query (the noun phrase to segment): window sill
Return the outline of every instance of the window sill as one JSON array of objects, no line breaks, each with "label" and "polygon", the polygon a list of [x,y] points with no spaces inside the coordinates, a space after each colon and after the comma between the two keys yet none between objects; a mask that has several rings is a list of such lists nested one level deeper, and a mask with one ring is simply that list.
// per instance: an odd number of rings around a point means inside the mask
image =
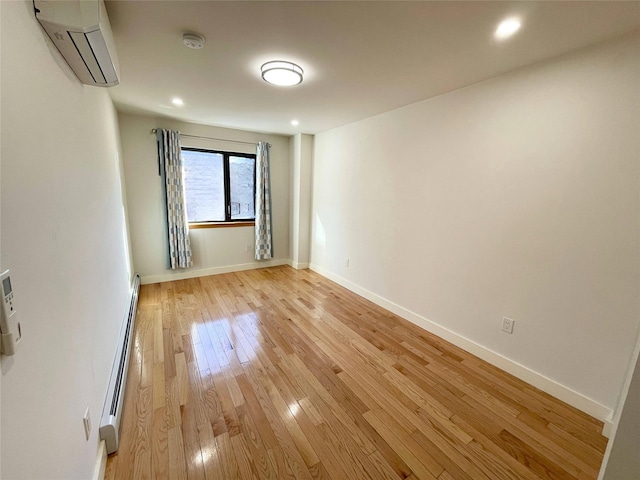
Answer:
[{"label": "window sill", "polygon": [[254,227],[255,223],[254,221],[237,221],[233,222],[209,222],[189,223],[189,229],[214,228],[218,228],[241,227]]}]

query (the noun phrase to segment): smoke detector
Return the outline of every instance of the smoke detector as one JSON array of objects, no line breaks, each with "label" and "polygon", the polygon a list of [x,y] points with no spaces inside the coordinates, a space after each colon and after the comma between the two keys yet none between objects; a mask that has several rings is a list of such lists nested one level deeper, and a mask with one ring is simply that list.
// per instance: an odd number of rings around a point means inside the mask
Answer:
[{"label": "smoke detector", "polygon": [[205,41],[204,37],[196,34],[190,33],[184,33],[183,36],[183,44],[187,47],[193,49],[202,49],[204,45]]}]

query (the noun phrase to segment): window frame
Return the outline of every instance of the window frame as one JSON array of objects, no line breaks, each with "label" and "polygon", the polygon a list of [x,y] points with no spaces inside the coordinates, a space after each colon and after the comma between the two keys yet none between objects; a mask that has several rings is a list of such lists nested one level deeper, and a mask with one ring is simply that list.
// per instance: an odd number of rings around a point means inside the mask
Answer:
[{"label": "window frame", "polygon": [[[189,221],[189,228],[205,228],[232,227],[255,226],[255,200],[257,171],[256,173],[257,158],[256,154],[245,153],[193,147],[181,147],[181,154],[185,151],[190,151],[215,154],[219,154],[223,156],[223,182],[225,209],[225,220],[199,221]],[[240,157],[253,159],[254,163],[253,177],[254,214],[253,218],[243,219],[231,219],[231,192],[230,185],[231,181],[230,176],[230,157]],[[185,203],[186,201],[186,190],[185,192]]]}]

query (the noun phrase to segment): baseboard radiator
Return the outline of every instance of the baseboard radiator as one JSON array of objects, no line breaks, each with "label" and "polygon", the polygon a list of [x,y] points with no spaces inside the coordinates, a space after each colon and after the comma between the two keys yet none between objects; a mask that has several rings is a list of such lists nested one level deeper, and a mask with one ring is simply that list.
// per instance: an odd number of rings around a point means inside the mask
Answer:
[{"label": "baseboard radiator", "polygon": [[127,373],[134,327],[140,284],[140,275],[135,275],[129,311],[125,316],[121,330],[117,349],[101,419],[99,432],[101,440],[105,440],[108,455],[118,450],[119,441],[119,432]]}]

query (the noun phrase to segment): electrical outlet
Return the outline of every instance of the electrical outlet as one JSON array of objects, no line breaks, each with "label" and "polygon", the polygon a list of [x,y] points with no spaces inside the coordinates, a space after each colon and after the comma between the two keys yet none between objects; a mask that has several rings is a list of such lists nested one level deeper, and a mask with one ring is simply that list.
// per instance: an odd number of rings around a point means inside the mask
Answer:
[{"label": "electrical outlet", "polygon": [[246,253],[250,253],[251,251],[251,245],[246,245]]},{"label": "electrical outlet", "polygon": [[345,263],[345,267],[349,267],[350,260],[348,259],[350,258],[346,258]]},{"label": "electrical outlet", "polygon": [[84,415],[83,420],[84,427],[86,439],[88,441],[90,436],[91,428],[91,420],[89,407],[87,407]]},{"label": "electrical outlet", "polygon": [[504,332],[511,334],[513,333],[514,322],[515,321],[511,319],[503,316],[502,321],[502,325],[501,330]]}]

